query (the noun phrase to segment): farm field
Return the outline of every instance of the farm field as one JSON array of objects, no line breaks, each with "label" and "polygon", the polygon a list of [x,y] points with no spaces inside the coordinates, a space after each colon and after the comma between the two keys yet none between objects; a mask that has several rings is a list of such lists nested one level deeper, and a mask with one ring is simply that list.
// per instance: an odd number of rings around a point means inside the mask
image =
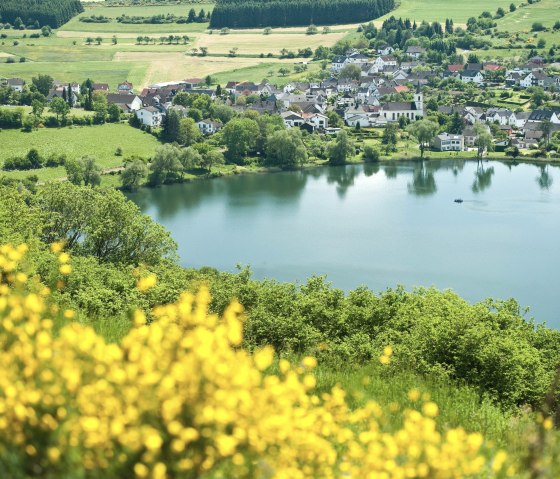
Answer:
[{"label": "farm field", "polygon": [[[278,55],[282,49],[295,51],[309,47],[314,49],[321,45],[332,46],[339,40],[356,36],[357,24],[332,26],[329,34],[305,35],[305,28],[299,27],[273,29],[269,35],[264,35],[262,30],[233,30],[227,35],[207,31],[208,24],[125,25],[114,22],[108,24],[84,23],[76,17],[48,38],[30,39],[30,31],[4,30],[9,37],[0,41],[0,77],[20,77],[28,81],[38,74],[47,74],[61,81],[81,81],[89,77],[95,81],[109,83],[111,89],[124,80],[131,81],[138,90],[154,82],[180,80],[189,77],[202,77],[215,74],[221,82],[233,77],[226,72],[230,72],[239,79],[259,80],[265,77],[281,82],[292,80],[294,76],[269,75],[269,71],[278,72],[274,64],[285,63],[289,69],[300,60],[280,60],[276,58],[257,58],[262,54]],[[474,0],[466,4],[441,0],[402,0],[400,4],[390,15],[418,20],[442,20],[452,17],[457,25],[465,21],[468,17],[489,9],[493,12],[501,5],[508,12],[511,0],[498,0],[490,7],[485,0]],[[530,30],[533,22],[542,21],[545,26],[551,27],[556,18],[557,0],[542,0],[535,4],[519,8],[498,21],[498,31],[521,32],[522,42],[537,42]],[[115,18],[124,13],[129,16],[146,16],[160,14],[186,15],[191,5],[88,7],[82,16],[99,15]],[[527,49],[492,48],[476,51],[484,60],[526,57]],[[546,40],[547,48],[558,42],[558,33],[550,31],[538,33],[538,37]],[[187,43],[181,38],[177,43],[169,44],[159,39],[170,35],[190,37]],[[207,47],[210,56],[196,57],[191,55],[192,50]],[[137,43],[137,36],[153,37],[156,41],[147,45]],[[492,38],[493,46],[507,46],[508,38]],[[196,12],[202,7],[207,11],[213,7],[211,3],[192,4]],[[101,44],[86,45],[87,37],[103,39]],[[237,58],[229,57],[231,48],[237,48]],[[10,55],[17,61],[11,64],[4,63]],[[26,63],[19,63],[19,58],[26,58]],[[118,44],[113,44],[114,35]],[[297,79],[306,76],[298,74]]]},{"label": "farm field", "polygon": [[[0,77],[20,77],[27,81],[38,74],[47,74],[60,81],[81,81],[89,77],[95,81],[108,83],[113,90],[119,82],[130,80],[138,90],[154,82],[180,80],[189,77],[198,77],[251,67],[260,68],[263,64],[278,63],[288,63],[288,67],[293,66],[294,60],[281,60],[277,58],[256,58],[262,54],[278,55],[282,49],[295,51],[309,47],[314,49],[321,45],[332,46],[350,32],[354,32],[358,25],[346,25],[332,28],[329,34],[306,35],[304,27],[275,29],[268,35],[264,35],[263,30],[236,30],[227,35],[204,32],[208,24],[123,25],[115,22],[107,24],[85,23],[74,18],[49,38],[28,38],[32,31],[6,31],[8,37],[0,42],[0,51],[4,57],[25,58],[26,63],[0,64]],[[88,7],[84,15],[102,15],[114,18],[124,13],[129,16],[143,16],[172,13],[176,15],[187,15],[190,5],[156,7],[135,6],[131,7]],[[208,57],[196,57],[191,55],[192,49],[208,48]],[[137,43],[137,36],[150,36],[156,41],[147,45]],[[180,36],[180,40],[172,45],[159,39],[169,35]],[[197,12],[201,7],[207,10],[212,4],[192,4]],[[232,58],[229,51],[237,47],[237,58]],[[93,44],[85,44],[88,37],[94,39]],[[187,35],[190,39],[186,44],[182,35]],[[101,44],[97,44],[96,37],[102,38]],[[113,35],[117,43],[113,45]]]},{"label": "farm field", "polygon": [[[0,162],[14,156],[23,156],[32,148],[37,149],[42,156],[47,156],[53,153],[64,154],[70,159],[90,155],[95,157],[99,165],[104,169],[117,167],[121,166],[124,158],[134,155],[145,157],[151,157],[159,143],[155,137],[124,124],[104,124],[106,125],[54,129],[46,128],[28,133],[24,133],[18,130],[3,130],[0,134],[0,141],[2,145],[0,152]],[[1,170],[0,174],[12,178],[23,178],[33,174],[38,175],[41,181],[64,177],[66,173],[63,167],[57,168],[46,168],[35,170],[6,172]],[[115,156],[116,147],[121,147],[123,151],[123,157]]]},{"label": "farm field", "polygon": [[330,46],[343,38],[347,34],[345,32],[311,35],[307,35],[303,33],[284,34],[274,32],[268,35],[264,35],[261,31],[248,33],[241,33],[233,35],[204,34],[197,37],[194,47],[207,47],[210,53],[226,54],[234,47],[238,48],[238,54],[257,55],[263,53],[279,54],[282,49],[297,50],[309,47],[314,50],[319,46]]}]

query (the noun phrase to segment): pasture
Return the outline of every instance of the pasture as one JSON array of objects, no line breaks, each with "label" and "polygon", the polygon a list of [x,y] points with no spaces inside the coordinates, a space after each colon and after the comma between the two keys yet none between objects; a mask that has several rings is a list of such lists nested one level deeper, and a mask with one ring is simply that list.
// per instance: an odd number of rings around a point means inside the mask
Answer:
[{"label": "pasture", "polygon": [[499,30],[503,31],[518,32],[530,32],[533,23],[538,22],[542,23],[546,27],[551,28],[555,22],[560,19],[558,13],[560,6],[558,0],[542,0],[531,5],[527,4],[523,7],[518,8],[515,12],[508,14],[497,21]]},{"label": "pasture", "polygon": [[[405,18],[409,18],[412,21],[420,21],[424,20],[430,22],[436,21],[445,22],[445,18],[451,18],[456,25],[461,24],[465,24],[469,17],[476,17],[487,10],[494,14],[500,6],[507,11],[512,0],[495,0],[491,2],[487,0],[453,1],[447,0],[399,0],[399,6],[394,10],[378,20],[380,22],[392,16]],[[519,0],[513,0],[516,4]]]},{"label": "pasture", "polygon": [[[104,169],[113,168],[121,166],[124,158],[134,155],[149,157],[153,154],[159,143],[155,137],[124,124],[107,124],[95,126],[52,129],[43,128],[29,133],[25,133],[18,130],[4,130],[0,132],[0,142],[3,146],[0,150],[0,163],[8,158],[16,156],[23,156],[32,148],[37,149],[42,156],[47,156],[53,153],[64,154],[70,159],[77,159],[87,155],[94,156],[100,166]],[[66,176],[64,168],[44,168],[36,170],[6,172],[1,170],[0,174],[13,178],[22,178],[34,174],[38,175],[41,181],[59,178]],[[123,157],[115,156],[116,147],[121,147],[123,151]]]},{"label": "pasture", "polygon": [[149,17],[157,15],[162,15],[172,14],[178,16],[186,16],[191,8],[194,8],[197,13],[203,8],[206,12],[213,10],[213,4],[209,3],[199,3],[191,5],[172,5],[150,6],[117,6],[113,7],[101,6],[89,6],[85,8],[85,12],[74,18],[63,26],[62,30],[67,31],[71,31],[95,33],[140,33],[148,35],[152,34],[169,33],[184,33],[204,31],[208,27],[208,23],[175,24],[177,23],[163,24],[123,24],[119,23],[115,20],[109,23],[86,23],[79,20],[81,18],[100,15],[114,19],[124,14],[128,16],[136,16]]}]

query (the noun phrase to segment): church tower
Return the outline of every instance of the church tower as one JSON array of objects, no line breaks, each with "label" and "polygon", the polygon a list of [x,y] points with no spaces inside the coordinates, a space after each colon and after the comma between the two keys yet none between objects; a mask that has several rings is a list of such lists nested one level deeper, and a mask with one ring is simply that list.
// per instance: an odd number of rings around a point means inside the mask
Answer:
[{"label": "church tower", "polygon": [[424,116],[424,108],[423,95],[421,91],[420,84],[418,83],[416,92],[414,96],[414,101],[416,108],[417,112],[417,116],[422,117]]}]

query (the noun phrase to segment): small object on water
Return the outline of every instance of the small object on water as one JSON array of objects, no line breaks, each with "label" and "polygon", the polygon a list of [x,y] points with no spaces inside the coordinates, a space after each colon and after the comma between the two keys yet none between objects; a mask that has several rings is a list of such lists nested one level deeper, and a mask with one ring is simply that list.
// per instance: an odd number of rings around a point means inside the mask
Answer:
[{"label": "small object on water", "polygon": [[453,201],[456,203],[463,203],[463,199],[459,198],[458,198]]}]

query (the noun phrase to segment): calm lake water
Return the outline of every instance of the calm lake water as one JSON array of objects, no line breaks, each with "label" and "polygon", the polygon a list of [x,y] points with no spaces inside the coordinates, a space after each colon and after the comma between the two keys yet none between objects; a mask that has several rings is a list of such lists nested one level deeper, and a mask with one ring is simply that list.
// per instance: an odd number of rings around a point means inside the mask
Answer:
[{"label": "calm lake water", "polygon": [[[313,274],[326,274],[334,286],[348,290],[364,284],[376,292],[401,284],[408,288],[433,285],[440,289],[451,288],[472,302],[489,297],[506,299],[512,297],[531,309],[529,316],[560,329],[560,168],[556,166],[509,165],[493,162],[478,164],[459,160],[431,161],[423,163],[320,168],[299,172],[239,176],[143,190],[129,196],[145,212],[167,228],[178,243],[182,264],[188,267],[209,266],[234,272],[237,264],[250,265],[256,277],[301,282]],[[453,202],[457,197],[465,201],[460,204]]]}]

